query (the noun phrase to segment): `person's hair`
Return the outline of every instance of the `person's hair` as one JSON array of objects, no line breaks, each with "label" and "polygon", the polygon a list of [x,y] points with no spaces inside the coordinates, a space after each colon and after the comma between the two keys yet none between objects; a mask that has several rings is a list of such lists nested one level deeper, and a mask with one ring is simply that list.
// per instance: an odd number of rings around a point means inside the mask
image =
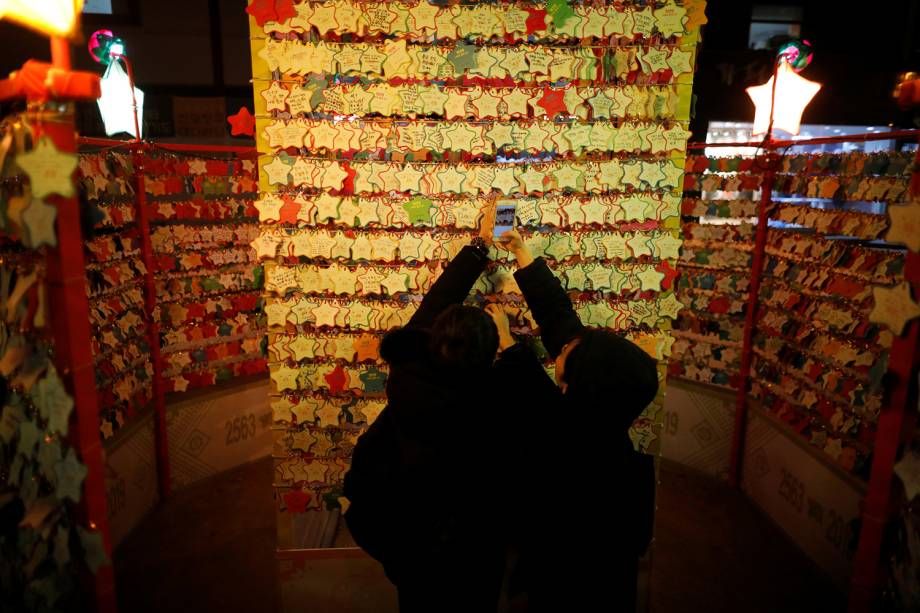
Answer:
[{"label": "person's hair", "polygon": [[463,305],[452,305],[439,315],[432,326],[429,344],[429,351],[434,361],[441,366],[463,370],[472,370],[490,367],[494,359],[498,348],[498,334],[496,326],[490,316],[481,309]]},{"label": "person's hair", "polygon": [[656,396],[658,388],[658,378],[655,360],[633,343],[611,332],[596,330],[588,330],[581,335],[579,343],[573,348],[566,358],[563,370],[563,380],[567,385],[566,395],[571,395],[585,402],[604,403],[615,402],[618,408],[616,421],[622,426],[628,426]]}]

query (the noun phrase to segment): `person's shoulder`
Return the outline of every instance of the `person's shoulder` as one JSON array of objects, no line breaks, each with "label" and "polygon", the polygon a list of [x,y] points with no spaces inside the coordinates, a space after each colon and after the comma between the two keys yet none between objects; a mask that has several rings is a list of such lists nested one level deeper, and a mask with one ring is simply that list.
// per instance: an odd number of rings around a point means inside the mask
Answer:
[{"label": "person's shoulder", "polygon": [[410,326],[393,330],[385,335],[380,346],[380,355],[388,364],[395,365],[425,359],[428,351],[429,334],[427,330]]}]

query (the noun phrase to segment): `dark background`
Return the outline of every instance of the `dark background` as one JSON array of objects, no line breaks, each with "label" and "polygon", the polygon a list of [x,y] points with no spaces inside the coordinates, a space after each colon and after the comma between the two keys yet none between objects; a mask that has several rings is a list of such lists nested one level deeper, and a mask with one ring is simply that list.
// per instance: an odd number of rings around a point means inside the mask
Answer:
[{"label": "dark background", "polygon": [[[84,15],[83,25],[85,36],[100,28],[109,28],[124,39],[135,69],[138,86],[146,92],[145,129],[146,137],[190,141],[231,140],[227,125],[222,136],[205,129],[194,131],[187,126],[191,123],[214,124],[215,110],[199,119],[193,112],[202,96],[222,98],[225,114],[235,113],[243,104],[251,108],[250,64],[246,0],[113,0],[114,16]],[[855,3],[826,1],[774,2],[769,4],[802,7],[801,34],[812,44],[816,57],[802,75],[825,86],[807,109],[802,123],[913,126],[911,116],[898,110],[890,94],[900,72],[920,69],[920,0],[889,1]],[[734,0],[709,0],[706,12],[709,22],[704,28],[694,88],[697,97],[696,116],[691,126],[695,140],[703,140],[709,120],[752,121],[753,108],[743,88],[767,81],[774,52],[748,50],[748,39],[753,7],[764,4]],[[4,49],[0,62],[0,74],[6,74],[30,58],[50,59],[47,40],[10,23],[0,22],[0,38]],[[102,135],[98,112],[93,105],[81,105],[78,122],[83,135]],[[74,67],[101,72],[102,68],[90,59],[84,43],[73,47]]]}]

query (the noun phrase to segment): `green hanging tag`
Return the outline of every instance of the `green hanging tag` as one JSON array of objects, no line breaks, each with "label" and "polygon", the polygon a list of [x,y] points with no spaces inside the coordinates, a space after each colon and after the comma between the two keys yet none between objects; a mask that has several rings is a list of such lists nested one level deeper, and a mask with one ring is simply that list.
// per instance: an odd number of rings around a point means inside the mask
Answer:
[{"label": "green hanging tag", "polygon": [[547,12],[552,18],[554,26],[557,30],[563,28],[568,19],[576,15],[567,0],[547,0]]}]

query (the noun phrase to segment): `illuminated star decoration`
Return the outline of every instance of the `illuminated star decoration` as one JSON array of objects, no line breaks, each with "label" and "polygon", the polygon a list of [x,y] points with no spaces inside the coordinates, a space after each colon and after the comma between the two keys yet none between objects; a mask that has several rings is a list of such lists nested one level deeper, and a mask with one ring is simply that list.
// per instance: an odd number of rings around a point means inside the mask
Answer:
[{"label": "illuminated star decoration", "polygon": [[79,30],[79,16],[82,3],[71,0],[19,0],[0,2],[0,19],[7,19],[45,34],[68,37],[76,30]]},{"label": "illuminated star decoration", "polygon": [[[127,133],[137,138],[141,138],[143,133],[143,120],[144,92],[137,87],[133,87],[134,95],[132,100],[132,84],[120,62],[112,61],[108,66],[100,81],[101,95],[97,102],[107,135],[111,136],[122,132]],[[137,125],[142,134],[136,134],[134,114],[134,101],[137,106]]]},{"label": "illuminated star decoration", "polygon": [[231,135],[236,136],[244,135],[253,136],[255,128],[255,121],[254,117],[245,106],[239,109],[237,114],[228,116],[227,119],[231,126]]},{"label": "illuminated star decoration", "polygon": [[[801,117],[806,107],[821,88],[821,84],[805,79],[797,74],[786,61],[780,59],[776,75],[775,109],[773,113],[773,127],[794,134],[799,134]],[[766,134],[769,124],[774,76],[765,83],[766,84],[745,88],[755,106],[755,114],[753,132],[754,136]]]}]

